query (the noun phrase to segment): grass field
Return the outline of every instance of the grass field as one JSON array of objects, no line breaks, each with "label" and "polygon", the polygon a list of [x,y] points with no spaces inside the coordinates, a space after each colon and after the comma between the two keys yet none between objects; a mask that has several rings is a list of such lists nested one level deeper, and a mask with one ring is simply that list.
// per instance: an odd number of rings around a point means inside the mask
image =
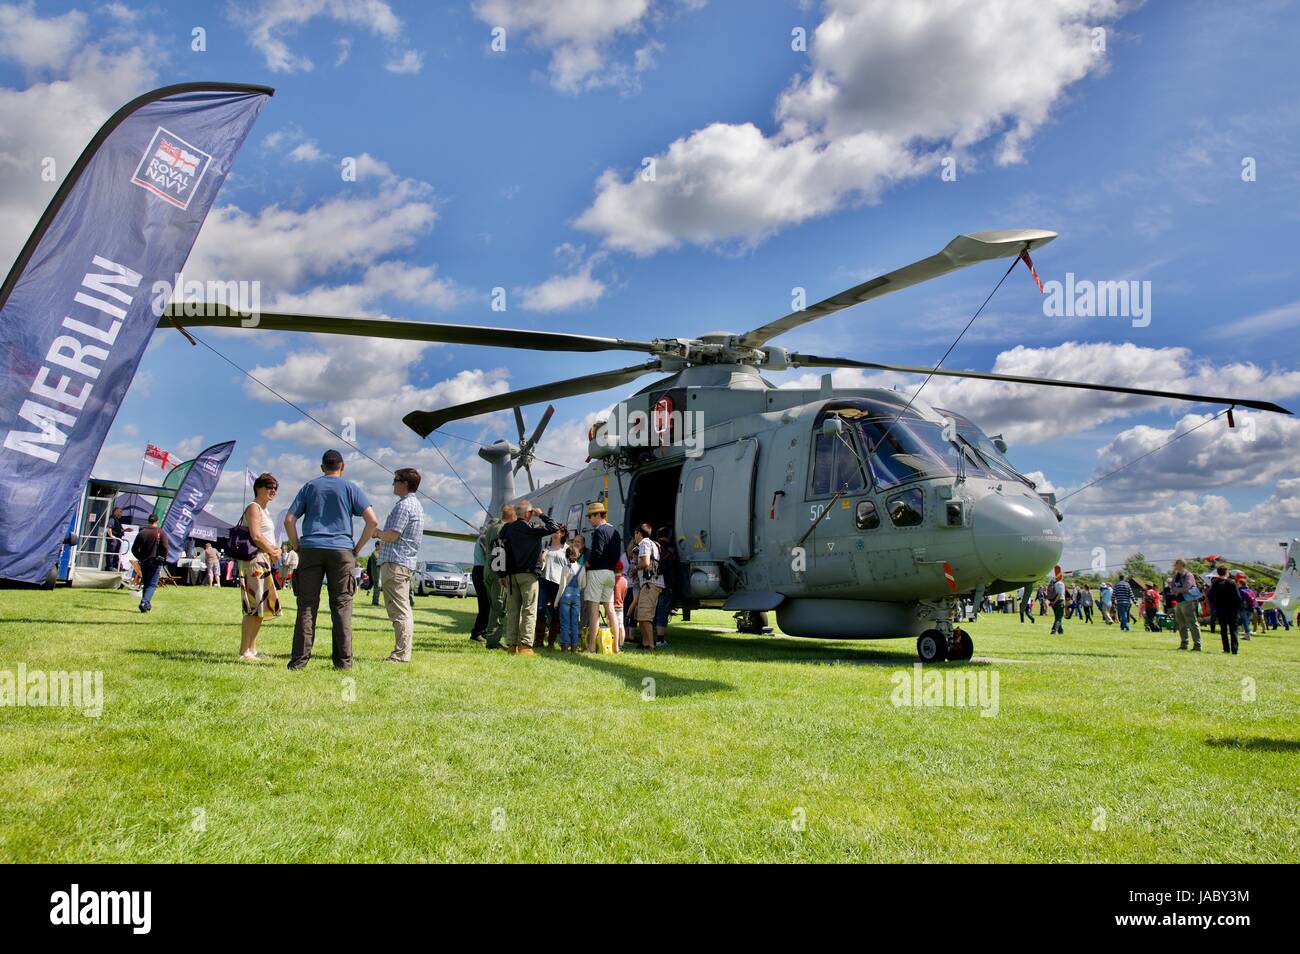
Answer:
[{"label": "grass field", "polygon": [[0,861],[1127,861],[1300,861],[1300,633],[1256,636],[1237,657],[1225,656],[1207,632],[1204,654],[1175,652],[1176,637],[1070,624],[1062,639],[1008,617],[986,616],[973,626],[977,659],[961,668],[999,681],[996,718],[969,707],[898,707],[890,700],[916,660],[912,641],[836,642],[736,636],[728,613],[707,612],[669,629],[670,648],[652,655],[511,657],[467,641],[473,601],[418,599],[415,661],[407,667],[383,663],[392,635],[382,610],[359,601],[354,619],[356,668],[342,675],[329,667],[327,617],[308,671],[286,671],[292,607],[262,632],[266,662],[238,661],[237,591],[188,588],[163,590],[146,618],[128,591],[0,591],[0,670],[103,670],[104,708],[96,719],[70,708],[0,707]]}]

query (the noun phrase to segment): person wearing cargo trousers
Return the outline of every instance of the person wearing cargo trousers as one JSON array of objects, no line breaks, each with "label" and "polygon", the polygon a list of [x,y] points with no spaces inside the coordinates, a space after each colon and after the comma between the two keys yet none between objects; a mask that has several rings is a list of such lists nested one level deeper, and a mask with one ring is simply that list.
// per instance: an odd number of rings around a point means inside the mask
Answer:
[{"label": "person wearing cargo trousers", "polygon": [[[351,613],[356,584],[354,572],[358,555],[375,533],[379,522],[365,494],[355,483],[343,478],[344,460],[337,450],[329,450],[322,456],[322,476],[307,482],[299,491],[284,518],[284,526],[292,548],[299,553],[300,559],[293,583],[297,607],[289,670],[304,670],[311,656],[322,581],[327,585],[332,623],[332,653],[334,668],[346,670],[352,668]],[[353,545],[352,526],[354,516],[362,516],[365,526],[360,540]],[[299,538],[298,519],[302,521],[303,535]]]},{"label": "person wearing cargo trousers", "polygon": [[1173,576],[1170,583],[1170,588],[1177,602],[1174,613],[1176,625],[1180,636],[1179,650],[1188,650],[1189,635],[1192,642],[1191,650],[1201,652],[1201,632],[1198,620],[1199,599],[1201,595],[1197,579],[1187,568],[1184,560],[1178,558],[1173,565]]},{"label": "person wearing cargo trousers", "polygon": [[[561,528],[541,510],[524,501],[516,507],[504,506],[502,515],[504,525],[499,535],[505,550],[506,573],[502,581],[506,591],[506,620],[508,651],[516,655],[532,655],[537,613],[538,591],[538,571],[543,540]],[[530,524],[535,517],[540,525]]]}]

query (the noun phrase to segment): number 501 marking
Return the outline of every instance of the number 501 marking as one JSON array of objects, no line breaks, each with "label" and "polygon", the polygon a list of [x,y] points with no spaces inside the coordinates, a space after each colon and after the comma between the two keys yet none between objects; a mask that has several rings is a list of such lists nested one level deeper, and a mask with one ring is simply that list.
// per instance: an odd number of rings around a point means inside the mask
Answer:
[{"label": "number 501 marking", "polygon": [[827,506],[824,504],[812,504],[810,507],[810,523],[816,522],[825,510]]}]

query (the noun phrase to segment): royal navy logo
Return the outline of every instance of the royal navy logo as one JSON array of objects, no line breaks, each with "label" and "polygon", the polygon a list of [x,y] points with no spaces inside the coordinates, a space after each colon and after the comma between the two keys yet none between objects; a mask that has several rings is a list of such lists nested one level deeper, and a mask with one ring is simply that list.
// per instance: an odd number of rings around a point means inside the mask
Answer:
[{"label": "royal navy logo", "polygon": [[158,127],[148,145],[131,181],[180,209],[187,209],[212,160],[210,155],[162,127]]}]

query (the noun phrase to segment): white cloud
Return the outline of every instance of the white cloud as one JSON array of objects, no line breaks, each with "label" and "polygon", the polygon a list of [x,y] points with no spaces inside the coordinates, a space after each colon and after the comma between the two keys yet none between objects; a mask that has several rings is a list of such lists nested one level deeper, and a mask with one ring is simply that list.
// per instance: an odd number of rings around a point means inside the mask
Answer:
[{"label": "white cloud", "polygon": [[577,220],[578,226],[600,235],[608,247],[646,254],[680,245],[756,244],[774,232],[852,203],[871,202],[890,184],[925,173],[944,155],[964,154],[993,137],[997,162],[1019,162],[1028,139],[1048,118],[1068,87],[1105,66],[1104,56],[1093,51],[1091,28],[1120,14],[1116,0],[1053,0],[1009,5],[998,0],[966,0],[958,5],[897,3],[892,0],[828,0],[826,17],[815,31],[810,50],[812,71],[793,80],[776,102],[777,131],[769,136],[752,124],[713,123],[671,143],[656,159],[653,181],[638,172],[628,179],[609,169],[597,180],[595,201]]},{"label": "white cloud", "polygon": [[10,58],[28,71],[62,71],[69,65],[75,52],[82,44],[86,34],[87,18],[83,12],[73,10],[59,16],[43,18],[37,14],[33,2],[18,4],[0,4],[0,57]]},{"label": "white cloud", "polygon": [[[1278,401],[1300,394],[1300,372],[1265,368],[1246,362],[1219,364],[1196,358],[1187,348],[1148,348],[1130,344],[1068,342],[1053,347],[1033,348],[1021,346],[999,353],[991,370],[996,373],[1214,394]],[[934,377],[920,394],[923,401],[968,416],[990,433],[1002,432],[1010,443],[1036,443],[1087,430],[1107,422],[1156,409],[1180,412],[1188,406],[1178,402],[1093,391],[955,378]],[[837,387],[894,387],[911,395],[925,378],[915,375],[882,374],[847,370],[832,373]],[[806,372],[780,386],[815,388],[821,373]]]},{"label": "white cloud", "polygon": [[466,302],[471,294],[452,280],[440,277],[435,266],[418,266],[399,261],[387,261],[367,268],[358,281],[331,285],[316,285],[296,293],[280,293],[264,304],[267,308],[291,313],[378,317],[387,317],[377,303],[384,297],[441,310],[451,309]]},{"label": "white cloud", "polygon": [[1118,473],[1077,496],[1080,503],[1115,495],[1146,494],[1157,488],[1163,493],[1271,485],[1300,471],[1294,448],[1300,447],[1300,419],[1272,413],[1235,411],[1235,427],[1229,427],[1224,415],[1213,421],[1213,413],[1183,415],[1171,429],[1141,425],[1124,430],[1097,451],[1098,465],[1090,480],[1123,468]]},{"label": "white cloud", "polygon": [[[288,39],[311,20],[324,18],[349,26],[362,27],[391,42],[401,37],[402,21],[384,0],[253,0],[230,5],[230,19],[248,31],[248,40],[263,56],[268,68],[277,72],[311,71],[315,66],[311,58],[290,48]],[[335,65],[345,59],[348,46],[341,54]]]},{"label": "white cloud", "polygon": [[[7,270],[61,181],[96,131],[119,107],[156,84],[155,64],[163,60],[151,35],[139,34],[130,50],[95,44],[79,47],[68,63],[66,75],[33,84],[24,89],[0,88],[0,180],[7,185],[0,193],[0,264]],[[45,158],[53,158],[58,181],[46,182],[41,178]]]},{"label": "white cloud", "polygon": [[[620,39],[638,35],[654,20],[666,14],[671,5],[653,0],[476,0],[474,10],[479,19],[491,27],[505,27],[508,47],[515,34],[522,34],[530,44],[549,51],[549,80],[555,89],[568,93],[611,86],[634,90],[640,72],[653,67],[656,54],[662,50],[662,44],[652,40],[643,44],[632,53],[630,63],[615,58],[614,49]],[[701,3],[686,3],[686,7],[699,7]]]},{"label": "white cloud", "polygon": [[556,249],[556,255],[572,263],[568,274],[556,275],[534,286],[514,290],[525,310],[548,312],[561,311],[590,306],[601,298],[606,288],[604,283],[592,275],[593,267],[605,258],[602,252],[584,259],[582,247],[564,243]]},{"label": "white cloud", "polygon": [[109,2],[102,7],[103,12],[113,19],[125,24],[134,24],[141,18],[141,12],[131,8],[120,2]]},{"label": "white cloud", "polygon": [[[384,162],[364,154],[357,161],[358,184],[301,211],[270,205],[253,214],[231,205],[214,208],[207,217],[187,265],[187,273],[201,279],[260,280],[267,286],[262,296],[288,293],[305,280],[320,277],[340,269],[371,266],[392,252],[412,247],[437,219],[433,190],[427,183],[396,177]],[[368,180],[377,180],[382,187],[373,193],[359,188]]]},{"label": "white cloud", "polygon": [[[1233,559],[1277,563],[1280,552],[1278,542],[1300,536],[1300,475],[1281,479],[1271,495],[1254,505],[1239,509],[1219,494],[1184,494],[1166,502],[1140,496],[1137,509],[1118,512],[1099,506],[1075,513],[1067,503],[1063,526],[1067,544],[1061,561],[1064,568],[1088,568],[1094,547],[1103,547],[1109,564],[1121,563],[1127,555],[1139,551],[1165,569],[1176,558],[1214,553]],[[1108,498],[1112,503],[1124,499],[1118,495]]]},{"label": "white cloud", "polygon": [[1300,323],[1300,299],[1286,304],[1263,310],[1230,322],[1225,322],[1209,330],[1211,336],[1220,338],[1231,337],[1240,339],[1244,336],[1252,336],[1281,331],[1292,332]]},{"label": "white cloud", "polygon": [[320,159],[324,157],[316,142],[310,140],[299,144],[289,153],[289,159],[293,161],[302,162],[312,162]]},{"label": "white cloud", "polygon": [[419,52],[408,49],[390,59],[385,65],[385,69],[396,74],[411,74],[418,73],[423,67],[423,57]]},{"label": "white cloud", "polygon": [[[338,431],[344,418],[355,423],[357,445],[369,448],[384,440],[408,447],[418,445],[420,439],[401,422],[402,415],[414,410],[430,410],[483,398],[508,391],[508,373],[503,369],[468,369],[426,388],[408,382],[409,371],[426,346],[398,341],[370,341],[359,347],[338,345],[317,351],[294,352],[276,367],[251,369],[253,374],[295,402],[326,402],[312,413]],[[312,444],[322,441],[324,432],[313,422],[297,418],[279,421],[262,433],[267,439]],[[273,401],[277,399],[249,381],[247,396]]]}]

